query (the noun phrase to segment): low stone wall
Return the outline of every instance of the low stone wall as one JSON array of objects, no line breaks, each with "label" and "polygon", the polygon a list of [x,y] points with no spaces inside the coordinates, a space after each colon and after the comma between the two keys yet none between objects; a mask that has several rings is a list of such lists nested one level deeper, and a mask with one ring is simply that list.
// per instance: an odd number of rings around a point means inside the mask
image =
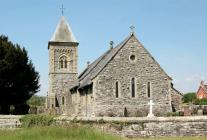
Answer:
[{"label": "low stone wall", "polygon": [[[207,138],[207,116],[200,116],[178,117],[156,117],[152,118],[140,117],[107,117],[85,118],[81,117],[73,118],[65,116],[61,116],[54,119],[56,119],[56,124],[59,125],[83,125],[91,127],[98,129],[103,132],[108,133],[109,133],[121,136],[132,137],[165,137],[169,136],[171,137],[194,136],[206,136]],[[21,127],[21,124],[19,120],[22,116],[4,115],[0,115],[0,129],[11,128],[17,128]]]},{"label": "low stone wall", "polygon": [[153,118],[139,117],[141,118],[133,117],[128,118],[120,117],[107,117],[85,118],[72,118],[64,116],[63,116],[56,118],[58,124],[61,125],[79,124],[89,126],[95,128],[97,128],[103,132],[119,135],[129,137],[165,137],[169,136],[172,137],[193,136],[207,136],[207,116],[203,116],[183,117],[157,117]]},{"label": "low stone wall", "polygon": [[18,120],[23,116],[17,115],[0,115],[0,129],[15,128],[19,128],[21,125],[20,121]]}]

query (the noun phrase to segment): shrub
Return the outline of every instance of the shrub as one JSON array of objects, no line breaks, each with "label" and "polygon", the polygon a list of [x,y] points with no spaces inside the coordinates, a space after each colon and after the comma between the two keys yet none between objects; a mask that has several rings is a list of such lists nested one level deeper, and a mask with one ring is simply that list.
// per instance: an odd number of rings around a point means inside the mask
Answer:
[{"label": "shrub", "polygon": [[176,116],[180,116],[179,112],[168,112],[167,115],[167,117]]},{"label": "shrub", "polygon": [[200,99],[199,101],[199,105],[207,105],[207,99]]},{"label": "shrub", "polygon": [[29,104],[31,106],[44,106],[45,102],[45,97],[41,96],[39,96],[35,95],[31,97],[27,102],[27,104]]},{"label": "shrub", "polygon": [[48,126],[52,125],[54,121],[54,117],[53,116],[41,115],[27,115],[23,116],[20,120],[21,124],[22,122],[22,127],[27,127],[25,128],[36,126]]},{"label": "shrub", "polygon": [[195,102],[193,101],[197,99],[196,94],[197,93],[188,93],[184,94],[182,99],[184,103]]},{"label": "shrub", "polygon": [[207,99],[196,99],[196,101],[195,99],[193,103],[196,105],[207,105]]}]

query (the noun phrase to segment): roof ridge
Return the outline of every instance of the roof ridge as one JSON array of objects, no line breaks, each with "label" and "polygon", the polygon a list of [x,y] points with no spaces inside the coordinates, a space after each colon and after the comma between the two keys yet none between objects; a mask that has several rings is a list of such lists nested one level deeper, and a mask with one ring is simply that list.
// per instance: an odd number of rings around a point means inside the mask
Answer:
[{"label": "roof ridge", "polygon": [[[96,69],[96,67],[100,62],[102,60],[111,52],[118,48],[119,47],[124,45],[125,43],[126,42],[127,42],[132,35],[133,35],[135,34],[130,34],[130,36],[129,36],[123,41],[117,45],[112,49],[108,50],[102,55],[92,62],[91,66],[90,67],[87,67],[78,77],[79,79],[80,77],[79,81],[83,79],[93,70],[94,70],[95,67]],[[91,69],[89,68],[91,67],[93,66],[93,68],[91,70],[88,69]],[[98,62],[94,65],[94,67],[93,65],[96,61]],[[93,76],[91,79],[92,79],[95,77]],[[86,73],[86,75],[84,76],[83,75]],[[90,70],[88,72],[87,71],[87,70]],[[116,50],[119,51],[119,50],[120,49]],[[114,56],[116,54],[115,52]],[[110,58],[109,62],[111,60]],[[96,76],[98,74],[97,72]],[[106,65],[108,62],[107,60],[107,62]],[[83,77],[81,77],[82,75]]]},{"label": "roof ridge", "polygon": [[[119,51],[128,41],[132,36],[134,36],[133,32],[131,35],[130,33],[130,37],[129,35],[125,40],[120,43],[113,49],[111,50],[115,50],[115,53],[113,54],[112,55],[109,60],[105,62],[104,66],[95,74],[96,75],[91,78],[91,79],[95,78],[102,70],[108,63],[108,62],[112,61],[111,60]],[[118,49],[116,50],[114,49]]]}]

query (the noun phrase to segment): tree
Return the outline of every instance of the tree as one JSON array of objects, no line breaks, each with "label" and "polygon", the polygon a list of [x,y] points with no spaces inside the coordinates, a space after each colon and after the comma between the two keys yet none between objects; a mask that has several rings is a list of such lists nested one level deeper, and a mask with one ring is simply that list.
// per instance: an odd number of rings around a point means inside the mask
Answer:
[{"label": "tree", "polygon": [[195,100],[196,102],[197,98],[196,93],[186,93],[185,95],[184,93],[183,99],[182,99],[184,103],[190,103],[188,102],[194,103]]},{"label": "tree", "polygon": [[21,48],[18,44],[13,44],[10,40],[9,42],[8,37],[1,35],[0,38],[0,113],[3,114],[7,114],[9,113],[9,109],[11,105],[15,106],[19,106],[27,103],[25,102],[32,97],[35,93],[39,91],[39,73],[35,71],[35,69],[31,61],[28,57],[27,52],[25,48]]},{"label": "tree", "polygon": [[27,101],[28,105],[33,106],[43,106],[45,102],[45,97],[41,96],[37,96],[35,95],[33,96]]}]

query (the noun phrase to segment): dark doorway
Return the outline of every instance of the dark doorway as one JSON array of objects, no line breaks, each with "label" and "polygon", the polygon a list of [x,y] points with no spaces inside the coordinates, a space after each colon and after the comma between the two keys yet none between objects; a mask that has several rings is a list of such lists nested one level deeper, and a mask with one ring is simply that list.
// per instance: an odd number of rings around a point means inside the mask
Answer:
[{"label": "dark doorway", "polygon": [[174,104],[170,104],[172,105],[172,111],[175,112],[176,112],[176,109]]},{"label": "dark doorway", "polygon": [[124,109],[124,117],[128,117],[128,112],[126,106]]}]

